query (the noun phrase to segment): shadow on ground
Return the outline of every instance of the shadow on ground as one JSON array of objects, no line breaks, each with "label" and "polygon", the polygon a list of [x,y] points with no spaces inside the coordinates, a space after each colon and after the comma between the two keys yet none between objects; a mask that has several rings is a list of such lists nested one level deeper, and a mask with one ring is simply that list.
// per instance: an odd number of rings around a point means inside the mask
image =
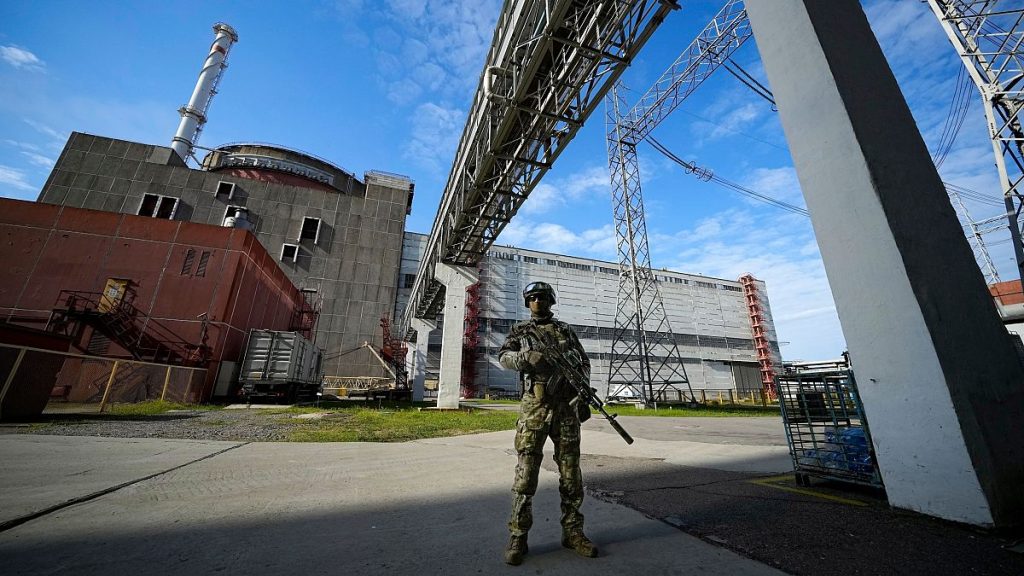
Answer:
[{"label": "shadow on ground", "polygon": [[1024,554],[1008,550],[1024,537],[1024,531],[992,533],[889,507],[882,491],[814,479],[809,489],[797,486],[792,474],[768,476],[669,465],[660,461],[585,455],[582,464],[589,491],[598,498],[633,508],[652,518],[660,519],[686,532],[793,574],[823,576],[883,574],[1024,575]]}]

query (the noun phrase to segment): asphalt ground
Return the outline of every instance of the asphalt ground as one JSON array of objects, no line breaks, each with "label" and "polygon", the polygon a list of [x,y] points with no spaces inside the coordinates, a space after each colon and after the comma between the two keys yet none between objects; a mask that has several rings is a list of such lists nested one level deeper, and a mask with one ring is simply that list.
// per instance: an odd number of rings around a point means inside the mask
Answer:
[{"label": "asphalt ground", "polygon": [[1024,555],[1013,551],[1021,534],[993,534],[887,507],[882,493],[815,480],[809,488],[795,485],[781,424],[776,418],[620,418],[637,442],[629,447],[597,417],[584,425],[582,465],[589,495],[584,506],[588,534],[603,548],[599,559],[580,559],[558,545],[557,474],[547,458],[536,502],[530,553],[521,567],[507,567],[501,561],[514,467],[511,431],[395,444],[306,444],[48,436],[25,434],[0,436],[0,561],[4,574],[185,574],[229,572],[260,574],[490,574],[494,573],[627,574],[1024,574]]}]

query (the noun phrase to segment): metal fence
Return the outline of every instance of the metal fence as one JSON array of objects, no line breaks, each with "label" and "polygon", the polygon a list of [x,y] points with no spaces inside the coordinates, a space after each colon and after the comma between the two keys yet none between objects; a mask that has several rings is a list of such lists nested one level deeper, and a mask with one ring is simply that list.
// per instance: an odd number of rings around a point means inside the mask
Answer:
[{"label": "metal fence", "polygon": [[159,400],[186,403],[197,403],[206,377],[207,369],[101,357],[0,344],[0,380],[3,384],[0,394],[0,416],[38,413],[41,405],[43,413],[95,413],[107,411],[114,404]]}]

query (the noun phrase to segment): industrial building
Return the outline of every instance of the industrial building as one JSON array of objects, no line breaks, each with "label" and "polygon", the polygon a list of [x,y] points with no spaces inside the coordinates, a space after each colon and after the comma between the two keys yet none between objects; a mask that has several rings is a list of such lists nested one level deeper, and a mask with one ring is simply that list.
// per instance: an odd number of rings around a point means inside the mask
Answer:
[{"label": "industrial building", "polygon": [[[474,358],[463,358],[463,393],[469,385],[479,394],[515,395],[518,390],[518,375],[499,366],[496,355],[512,324],[530,317],[522,299],[522,289],[529,283],[542,280],[555,286],[558,301],[554,309],[557,318],[572,325],[592,362],[591,384],[603,396],[607,396],[609,360],[616,313],[619,272],[616,263],[510,247],[493,245],[480,264],[480,283],[471,287],[467,311],[467,332],[476,326],[475,351],[467,350]],[[748,299],[741,281],[719,279],[658,269],[656,273],[668,318],[692,388],[697,392],[755,394],[762,390],[759,356],[753,333]],[[407,304],[428,236],[409,232],[405,233],[396,316],[400,316]],[[775,367],[780,365],[779,346],[763,281],[754,281],[762,315],[759,321],[769,346],[768,356]],[[441,328],[431,332],[425,369],[427,389],[431,389],[438,379]]]},{"label": "industrial building", "polygon": [[380,341],[380,318],[393,310],[405,219],[412,202],[413,184],[409,179],[381,172],[367,172],[362,180],[325,161],[284,147],[255,144],[223,146],[205,155],[203,170],[190,168],[171,148],[73,132],[38,198],[41,203],[143,216],[156,221],[172,220],[249,229],[296,287],[303,291],[318,314],[314,331],[315,343],[326,351],[324,373],[335,376],[385,376],[384,368],[373,355],[359,348],[363,343]]},{"label": "industrial building", "polygon": [[[234,371],[250,329],[304,330],[312,327],[305,298],[254,236],[245,230],[0,198],[0,236],[4,242],[4,265],[0,273],[0,328],[8,332],[22,326],[40,333],[20,332],[6,342],[40,348],[31,342],[43,334],[66,337],[68,345],[87,355],[199,368],[198,374],[184,399],[198,402],[230,391]],[[65,400],[84,401],[95,393],[87,369],[61,370],[57,383]],[[12,349],[6,349],[4,361],[13,362]],[[139,380],[141,376],[122,373],[122,379]]]}]

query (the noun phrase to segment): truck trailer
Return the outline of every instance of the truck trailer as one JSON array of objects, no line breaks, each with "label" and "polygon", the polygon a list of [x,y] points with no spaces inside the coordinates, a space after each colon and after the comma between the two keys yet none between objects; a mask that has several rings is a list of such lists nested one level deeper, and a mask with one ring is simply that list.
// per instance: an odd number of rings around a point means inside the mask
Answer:
[{"label": "truck trailer", "polygon": [[255,329],[250,332],[239,376],[241,397],[246,401],[263,400],[290,403],[305,400],[314,400],[322,383],[322,351],[299,333]]}]

